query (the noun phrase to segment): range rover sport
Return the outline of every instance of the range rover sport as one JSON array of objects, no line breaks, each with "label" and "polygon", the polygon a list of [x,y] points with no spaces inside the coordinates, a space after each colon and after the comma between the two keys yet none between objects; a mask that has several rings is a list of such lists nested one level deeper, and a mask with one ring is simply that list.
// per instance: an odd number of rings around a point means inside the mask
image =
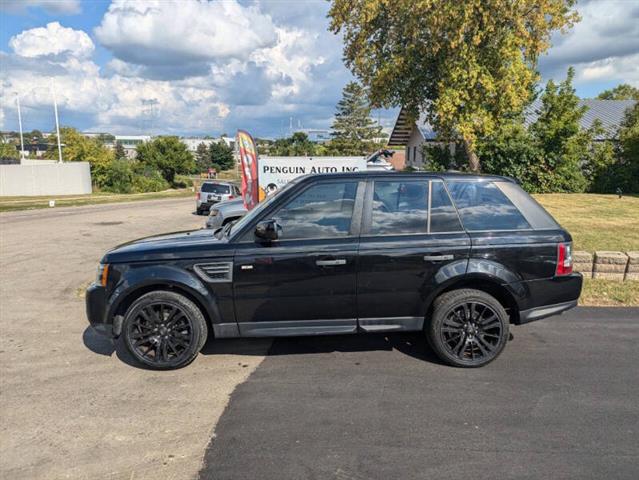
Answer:
[{"label": "range rover sport", "polygon": [[480,367],[495,359],[505,347],[511,325],[520,325],[556,314],[576,306],[582,285],[582,275],[572,272],[571,236],[532,198],[510,178],[459,174],[370,172],[299,177],[236,222],[214,232],[206,229],[151,237],[124,244],[106,253],[100,263],[96,281],[86,291],[87,318],[97,331],[115,338],[120,336],[137,361],[156,369],[180,368],[192,362],[210,335],[215,338],[343,334],[374,332],[423,331],[431,347],[444,362],[459,367]]}]

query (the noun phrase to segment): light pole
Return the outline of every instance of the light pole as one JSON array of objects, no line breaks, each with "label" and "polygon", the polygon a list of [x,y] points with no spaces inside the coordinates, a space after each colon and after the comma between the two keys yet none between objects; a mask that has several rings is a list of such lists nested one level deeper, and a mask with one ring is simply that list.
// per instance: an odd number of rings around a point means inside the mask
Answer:
[{"label": "light pole", "polygon": [[21,149],[20,151],[21,165],[24,161],[24,149],[23,132],[22,123],[21,112],[20,99],[18,94],[16,94],[17,108],[18,112],[19,128],[20,137]]},{"label": "light pole", "polygon": [[62,163],[62,154],[60,134],[59,125],[58,112],[57,103],[54,83],[52,78],[51,81],[51,90],[53,99],[54,107],[55,118],[56,130],[58,149],[58,155],[59,163]]}]

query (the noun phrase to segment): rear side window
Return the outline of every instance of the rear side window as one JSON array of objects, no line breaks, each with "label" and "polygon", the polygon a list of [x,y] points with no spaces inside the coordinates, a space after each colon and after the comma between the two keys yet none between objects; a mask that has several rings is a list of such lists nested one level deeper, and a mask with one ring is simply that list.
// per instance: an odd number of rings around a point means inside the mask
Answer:
[{"label": "rear side window", "polygon": [[428,203],[428,181],[374,181],[374,187],[370,233],[374,235],[395,234],[427,233]]},{"label": "rear side window", "polygon": [[493,230],[523,230],[532,228],[521,213],[498,187],[492,182],[458,181],[450,181],[446,183],[460,215],[465,229],[470,231]]}]

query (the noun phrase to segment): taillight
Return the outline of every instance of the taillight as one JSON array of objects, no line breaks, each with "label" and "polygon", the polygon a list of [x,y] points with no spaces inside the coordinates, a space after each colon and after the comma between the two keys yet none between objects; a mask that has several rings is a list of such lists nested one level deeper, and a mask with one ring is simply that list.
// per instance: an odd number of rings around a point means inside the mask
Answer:
[{"label": "taillight", "polygon": [[230,200],[236,198],[232,195],[231,195],[227,198]]},{"label": "taillight", "polygon": [[558,243],[557,258],[556,274],[558,276],[571,274],[573,270],[572,257],[572,243]]},{"label": "taillight", "polygon": [[200,200],[201,195],[202,194],[198,191],[196,195],[196,199],[199,200]]}]

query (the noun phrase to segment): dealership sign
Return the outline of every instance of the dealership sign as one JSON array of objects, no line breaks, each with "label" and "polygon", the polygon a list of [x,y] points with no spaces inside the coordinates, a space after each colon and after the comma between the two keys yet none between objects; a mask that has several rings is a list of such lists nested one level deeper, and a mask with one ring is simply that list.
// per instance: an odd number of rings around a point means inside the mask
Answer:
[{"label": "dealership sign", "polygon": [[360,157],[260,157],[258,164],[258,175],[260,195],[260,200],[283,187],[288,182],[300,176],[310,174],[322,174],[366,171],[366,157]]}]

